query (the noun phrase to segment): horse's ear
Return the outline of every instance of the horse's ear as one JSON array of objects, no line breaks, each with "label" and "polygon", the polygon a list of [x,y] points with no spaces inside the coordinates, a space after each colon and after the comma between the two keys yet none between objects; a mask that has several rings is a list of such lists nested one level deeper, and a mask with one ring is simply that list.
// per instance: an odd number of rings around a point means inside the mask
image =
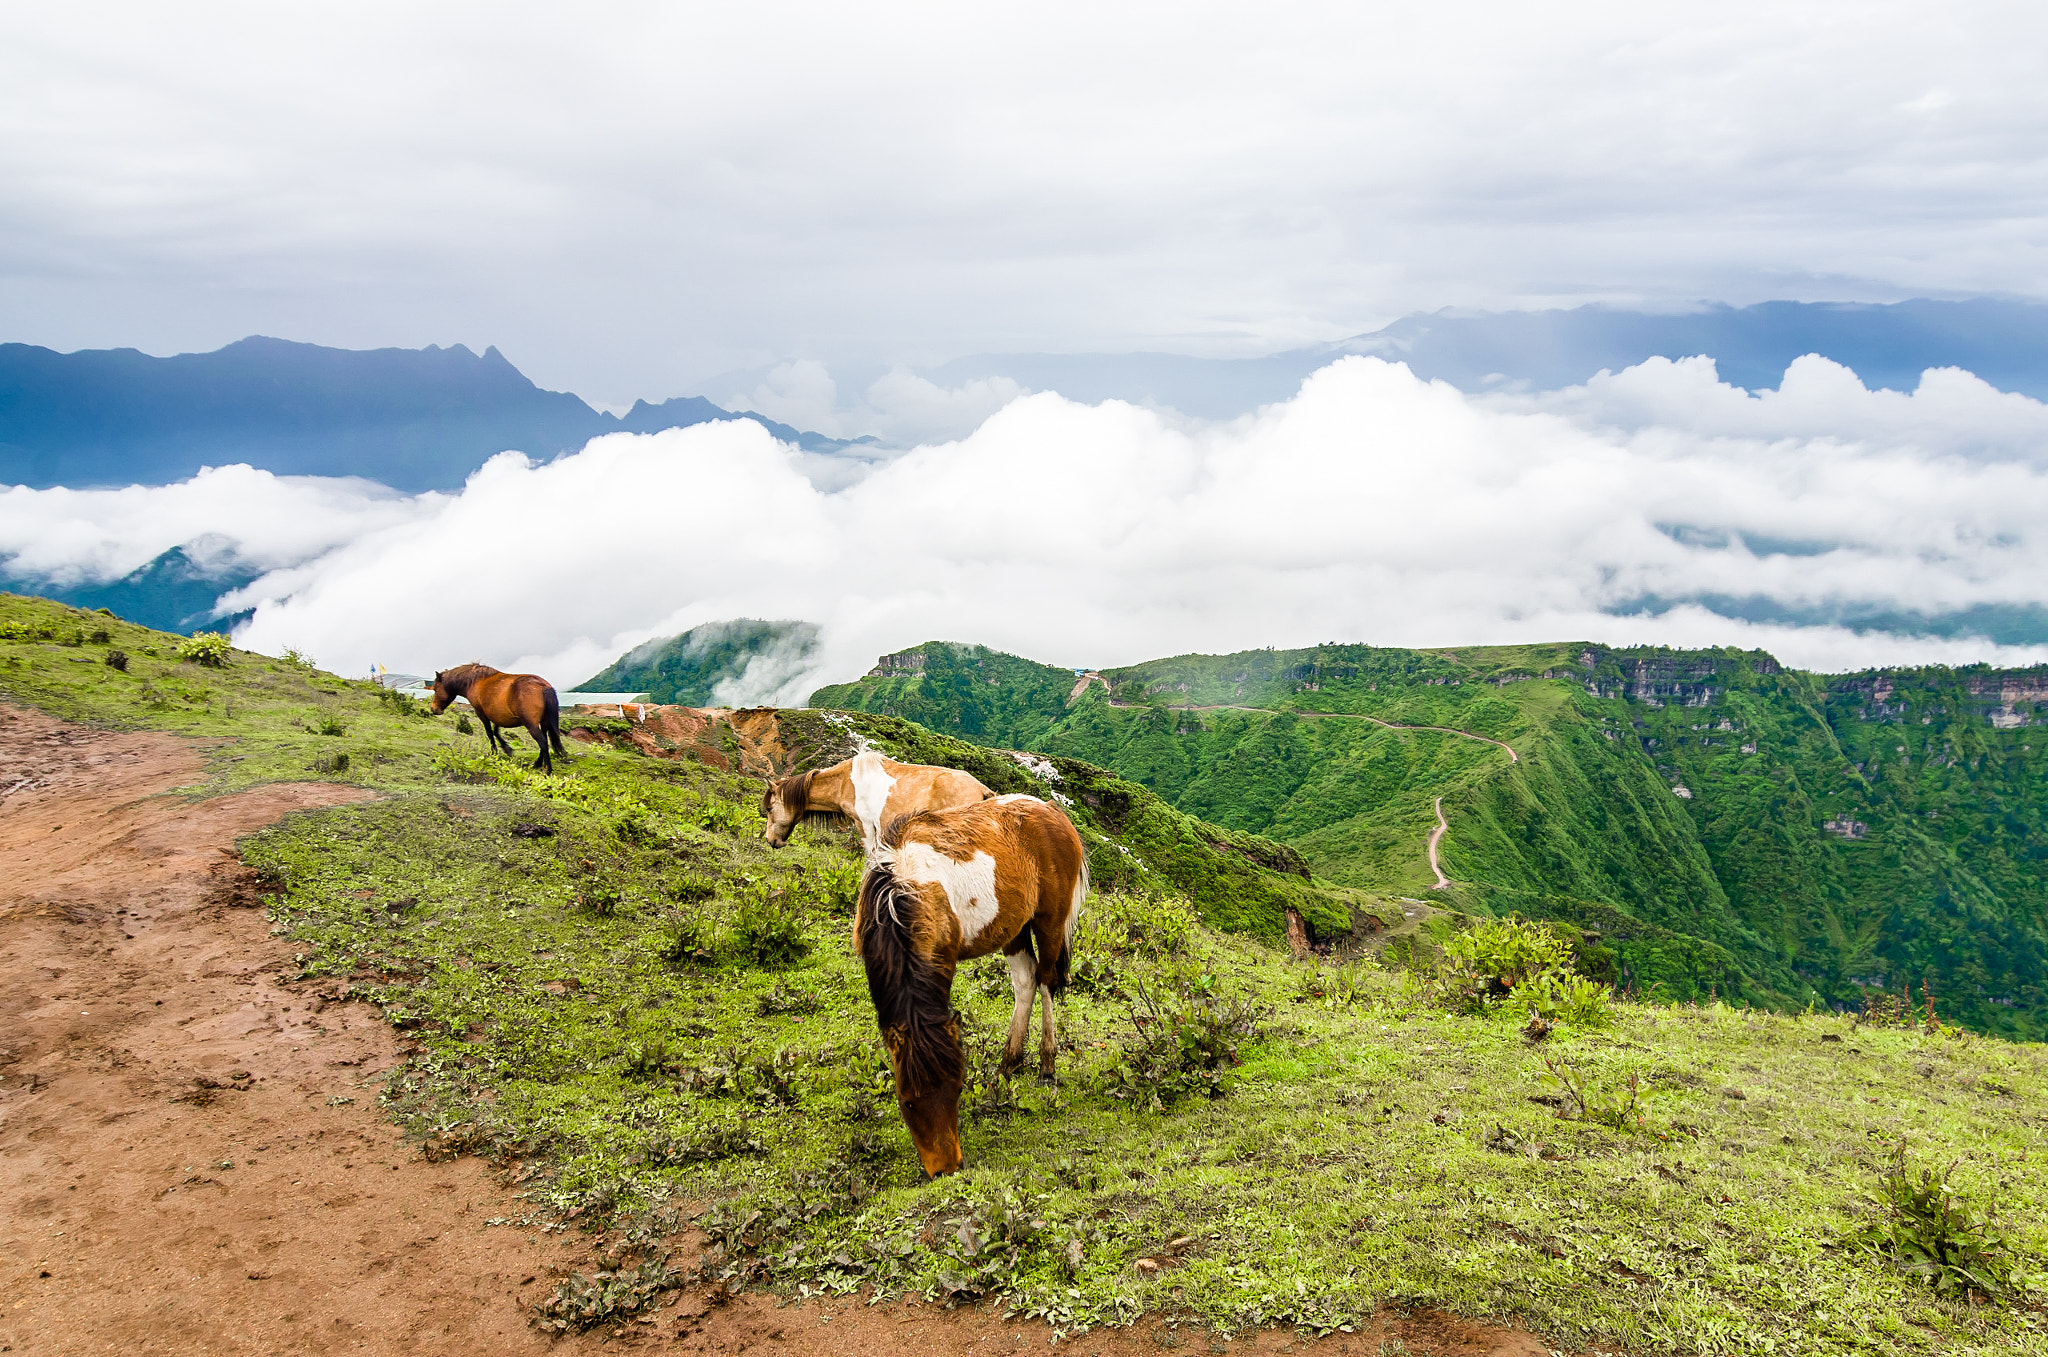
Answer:
[{"label": "horse's ear", "polygon": [[957,1043],[960,1033],[960,1014],[956,1011],[949,1016],[944,1029],[950,1039]]},{"label": "horse's ear", "polygon": [[892,1060],[900,1055],[907,1042],[907,1030],[899,1025],[882,1028],[882,1033],[884,1044]]}]

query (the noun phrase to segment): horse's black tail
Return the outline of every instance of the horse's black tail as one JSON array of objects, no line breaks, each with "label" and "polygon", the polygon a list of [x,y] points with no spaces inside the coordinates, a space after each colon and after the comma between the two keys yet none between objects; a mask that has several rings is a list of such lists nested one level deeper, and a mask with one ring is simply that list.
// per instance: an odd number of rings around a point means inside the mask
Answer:
[{"label": "horse's black tail", "polygon": [[1063,930],[1054,966],[1054,974],[1048,990],[1055,999],[1062,996],[1068,984],[1071,961],[1071,939],[1078,921],[1076,916],[1086,900],[1089,887],[1089,875],[1085,850],[1081,860],[1081,868],[1070,915]]},{"label": "horse's black tail", "polygon": [[898,1073],[907,1088],[930,1088],[959,1073],[965,1058],[950,1024],[950,976],[917,951],[911,925],[920,901],[915,890],[897,877],[891,864],[884,862],[869,867],[862,879],[856,909],[856,935],[878,1024],[885,1034],[900,1032]]},{"label": "horse's black tail", "polygon": [[554,687],[549,684],[544,695],[544,707],[542,725],[544,734],[551,742],[555,753],[567,758],[561,734],[559,697]]}]

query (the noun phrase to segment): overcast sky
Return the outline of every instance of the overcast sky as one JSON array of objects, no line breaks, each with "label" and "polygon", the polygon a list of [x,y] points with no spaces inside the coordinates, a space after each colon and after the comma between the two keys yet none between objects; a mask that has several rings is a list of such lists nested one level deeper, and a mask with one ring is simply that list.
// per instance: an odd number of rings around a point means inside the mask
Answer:
[{"label": "overcast sky", "polygon": [[1779,298],[1890,300],[1911,295],[2048,296],[2048,12],[2036,4],[1434,4],[806,5],[208,4],[0,4],[0,338],[55,346],[203,350],[253,332],[355,347],[493,342],[537,381],[612,405],[695,390],[715,374],[794,360],[911,364],[988,351],[1157,349],[1231,355],[1344,337],[1419,308]]}]

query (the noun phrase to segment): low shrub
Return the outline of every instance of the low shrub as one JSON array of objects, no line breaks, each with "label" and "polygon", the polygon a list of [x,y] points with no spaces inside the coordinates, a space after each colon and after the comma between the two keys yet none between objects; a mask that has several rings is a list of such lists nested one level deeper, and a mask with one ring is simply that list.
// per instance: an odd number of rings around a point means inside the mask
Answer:
[{"label": "low shrub", "polygon": [[1989,1212],[1959,1195],[1951,1185],[1952,1163],[1939,1173],[1923,1167],[1916,1176],[1908,1167],[1904,1140],[1896,1145],[1889,1170],[1871,1198],[1883,1217],[1864,1231],[1857,1242],[1889,1256],[1894,1266],[1933,1288],[1940,1295],[1969,1300],[2002,1298],[2011,1292],[2013,1263],[2008,1240]]},{"label": "low shrub", "polygon": [[225,634],[216,632],[201,632],[193,635],[177,646],[175,655],[180,661],[198,664],[207,667],[224,667],[231,652],[231,642]]},{"label": "low shrub", "polygon": [[709,922],[694,914],[679,910],[671,912],[656,936],[656,954],[663,961],[673,965],[692,964],[705,965],[715,961],[717,949],[715,933]]},{"label": "low shrub", "polygon": [[109,651],[104,658],[104,663],[109,667],[121,672],[126,672],[129,664],[129,657],[121,650],[115,649]]},{"label": "low shrub", "polygon": [[696,1129],[685,1135],[665,1137],[649,1142],[637,1158],[648,1167],[680,1167],[725,1161],[733,1158],[765,1156],[768,1151],[758,1136],[737,1127],[722,1126]]},{"label": "low shrub", "polygon": [[1140,1000],[1129,1012],[1135,1035],[1119,1044],[1118,1059],[1107,1074],[1110,1094],[1158,1113],[1193,1095],[1220,1099],[1226,1092],[1226,1072],[1240,1063],[1239,1044],[1257,1036],[1269,1011],[1249,998],[1167,992],[1157,996],[1141,981],[1136,983]]},{"label": "low shrub", "polygon": [[1582,1120],[1620,1131],[1644,1130],[1646,1118],[1639,1106],[1638,1078],[1632,1072],[1623,1083],[1608,1088],[1594,1082],[1568,1060],[1545,1057],[1543,1061],[1547,1072],[1544,1079],[1562,1089],[1563,1101],[1557,1112],[1560,1118]]},{"label": "low shrub", "polygon": [[662,1258],[649,1258],[632,1269],[602,1270],[589,1274],[574,1274],[559,1285],[553,1296],[536,1307],[536,1327],[552,1333],[577,1332],[611,1321],[632,1316],[655,1305],[661,1294],[683,1284],[685,1275]]},{"label": "low shrub", "polygon": [[768,967],[787,965],[808,955],[811,945],[805,934],[801,909],[786,891],[756,886],[747,891],[735,912],[732,933],[735,946],[744,958],[757,966]]},{"label": "low shrub", "polygon": [[1583,1028],[1605,1027],[1610,1020],[1611,989],[1605,985],[1573,973],[1543,972],[1529,978],[1515,987],[1506,1006],[1520,1015],[1549,1022],[1562,1021]]}]

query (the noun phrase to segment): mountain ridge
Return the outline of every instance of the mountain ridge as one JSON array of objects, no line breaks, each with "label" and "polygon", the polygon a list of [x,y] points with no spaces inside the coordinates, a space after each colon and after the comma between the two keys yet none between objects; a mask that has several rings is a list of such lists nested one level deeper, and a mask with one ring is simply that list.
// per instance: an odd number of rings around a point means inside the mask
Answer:
[{"label": "mountain ridge", "polygon": [[594,409],[572,393],[541,390],[492,345],[479,355],[463,345],[349,350],[252,335],[211,352],[157,357],[133,349],[83,350],[67,354],[33,345],[0,343],[0,481],[37,487],[160,484],[186,479],[202,466],[245,462],[280,475],[360,476],[408,493],[455,489],[487,458],[509,447],[544,459],[575,450],[595,437],[614,432],[647,433],[722,419],[751,419],[780,439],[813,452],[834,452],[857,444],[802,431],[751,411],[728,411],[699,396],[638,403],[623,417]]}]

